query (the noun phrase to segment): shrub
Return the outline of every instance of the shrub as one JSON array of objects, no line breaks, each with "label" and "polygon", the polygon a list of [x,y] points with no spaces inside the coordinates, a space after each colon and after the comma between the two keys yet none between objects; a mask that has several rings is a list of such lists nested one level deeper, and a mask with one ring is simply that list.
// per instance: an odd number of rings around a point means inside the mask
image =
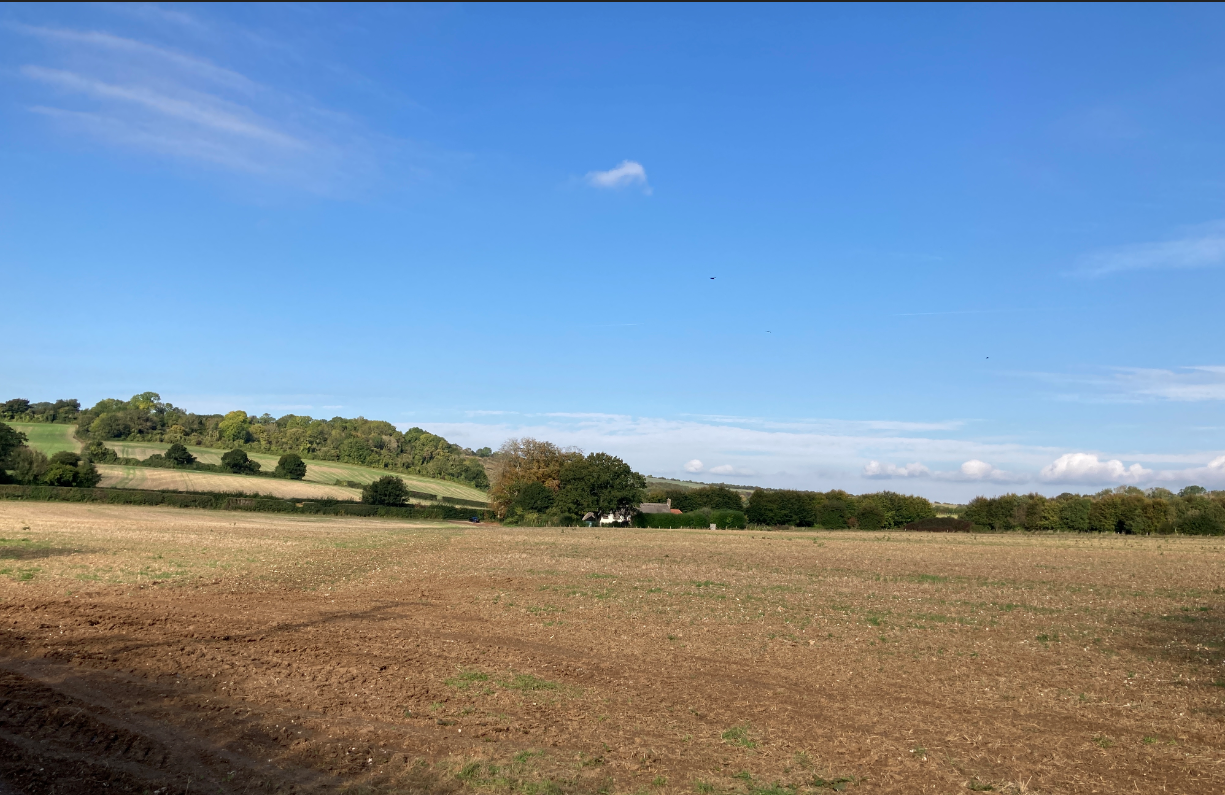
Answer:
[{"label": "shrub", "polygon": [[176,443],[171,445],[163,456],[167,461],[176,466],[189,466],[195,462],[196,458],[188,451],[184,445]]},{"label": "shrub", "polygon": [[901,528],[907,531],[936,532],[971,532],[973,528],[973,523],[967,520],[948,517],[934,517],[908,523]]},{"label": "shrub", "polygon": [[89,461],[96,463],[113,463],[117,461],[119,457],[115,451],[107,446],[101,441],[92,441],[87,446],[84,453],[84,457]]},{"label": "shrub", "polygon": [[371,505],[394,506],[402,506],[407,502],[408,490],[403,480],[394,476],[383,476],[362,489],[362,502]]},{"label": "shrub", "polygon": [[307,472],[307,465],[299,455],[293,453],[289,453],[281,456],[275,469],[275,474],[280,477],[297,480],[303,479]]},{"label": "shrub", "polygon": [[44,474],[41,479],[45,484],[56,486],[74,486],[77,476],[77,470],[75,466],[62,463],[52,463]]},{"label": "shrub", "polygon": [[253,474],[257,472],[261,469],[261,465],[257,462],[251,461],[246,452],[240,449],[232,449],[223,454],[221,461],[221,465],[224,469],[236,474]]},{"label": "shrub", "polygon": [[101,475],[97,470],[93,463],[87,460],[83,460],[77,466],[77,475],[73,485],[77,487],[91,488],[96,486],[101,480]]},{"label": "shrub", "polygon": [[49,469],[49,462],[46,456],[41,452],[28,447],[22,446],[10,453],[7,464],[7,468],[12,471],[14,478],[21,483],[38,483]]},{"label": "shrub", "polygon": [[70,451],[60,451],[55,453],[50,457],[49,462],[52,465],[64,465],[75,468],[81,460],[81,455]]}]

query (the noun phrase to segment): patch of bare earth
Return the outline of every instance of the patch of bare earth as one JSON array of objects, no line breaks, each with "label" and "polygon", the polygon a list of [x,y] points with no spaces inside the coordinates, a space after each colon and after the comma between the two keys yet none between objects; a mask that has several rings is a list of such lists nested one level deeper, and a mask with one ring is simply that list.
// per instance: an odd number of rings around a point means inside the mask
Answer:
[{"label": "patch of bare earth", "polygon": [[349,519],[282,518],[238,513],[0,502],[0,780],[13,792],[582,792],[955,792],[1225,792],[1225,713],[1222,705],[1222,540],[924,534],[521,529]]}]

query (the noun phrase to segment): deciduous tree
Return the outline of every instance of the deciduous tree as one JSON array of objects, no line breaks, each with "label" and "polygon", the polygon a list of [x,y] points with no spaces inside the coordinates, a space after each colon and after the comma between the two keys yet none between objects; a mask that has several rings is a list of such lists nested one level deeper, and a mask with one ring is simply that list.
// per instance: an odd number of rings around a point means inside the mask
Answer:
[{"label": "deciduous tree", "polygon": [[274,471],[277,476],[290,479],[300,480],[304,478],[307,473],[307,465],[299,455],[293,453],[289,453],[281,456]]},{"label": "deciduous tree", "polygon": [[560,485],[555,504],[563,513],[578,517],[590,511],[600,517],[614,515],[624,516],[627,520],[644,497],[646,483],[644,477],[619,458],[600,452],[590,454],[583,458],[574,458],[565,462],[560,471]]},{"label": "deciduous tree", "polygon": [[394,476],[383,476],[362,489],[362,502],[373,505],[392,506],[402,506],[407,502],[408,490],[403,480]]},{"label": "deciduous tree", "polygon": [[184,445],[177,443],[171,445],[164,455],[165,459],[177,466],[189,466],[195,462],[196,458],[188,451]]},{"label": "deciduous tree", "polygon": [[239,474],[252,474],[259,471],[262,466],[257,462],[251,461],[248,455],[244,450],[238,449],[232,449],[223,454],[221,460],[221,465],[232,473]]}]

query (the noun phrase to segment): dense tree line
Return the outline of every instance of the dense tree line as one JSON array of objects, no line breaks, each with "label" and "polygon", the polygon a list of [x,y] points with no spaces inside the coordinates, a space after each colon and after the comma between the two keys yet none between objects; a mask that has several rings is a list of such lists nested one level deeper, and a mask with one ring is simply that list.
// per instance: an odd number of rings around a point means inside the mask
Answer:
[{"label": "dense tree line", "polygon": [[9,400],[0,405],[0,420],[19,422],[76,423],[80,412],[80,402],[75,399],[58,400],[53,403],[47,402],[31,403],[28,399],[19,398]]},{"label": "dense tree line", "polygon": [[417,427],[402,433],[389,422],[335,417],[328,421],[291,413],[276,419],[267,414],[255,418],[242,411],[209,415],[194,414],[162,401],[157,393],[145,392],[127,400],[105,399],[78,414],[76,436],[83,441],[153,441],[271,453],[294,454],[308,460],[336,461],[460,482],[483,489],[490,484],[483,465],[475,454]]},{"label": "dense tree line", "polygon": [[731,509],[714,509],[704,506],[696,510],[679,514],[671,513],[650,513],[637,515],[634,520],[635,526],[657,528],[677,529],[682,528],[707,528],[713,524],[719,529],[743,529],[747,527],[747,517],[743,511]]},{"label": "dense tree line", "polygon": [[963,517],[977,525],[999,530],[1017,530],[1067,532],[1111,532],[1131,534],[1225,535],[1225,491],[1209,492],[1201,486],[1188,486],[1176,494],[1162,487],[1146,490],[1121,486],[1091,495],[1065,493],[1053,498],[1037,494],[1020,495],[1010,494],[992,498],[979,497],[969,502]]},{"label": "dense tree line", "polygon": [[884,492],[854,496],[844,491],[816,492],[789,490],[775,490],[769,491],[758,489],[750,495],[746,509],[750,523],[766,525],[787,525],[803,527],[881,529],[899,527],[911,522],[936,516],[934,506],[926,498]]},{"label": "dense tree line", "polygon": [[600,452],[585,455],[580,451],[561,448],[551,443],[527,438],[507,440],[496,456],[497,468],[490,494],[491,506],[498,517],[508,523],[574,525],[589,513],[598,518],[611,516],[622,522],[628,522],[644,498],[646,482],[644,477],[619,458]]},{"label": "dense tree line", "polygon": [[68,451],[60,451],[49,457],[25,444],[28,437],[0,421],[0,483],[9,482],[32,485],[93,487],[101,480],[100,476],[92,462],[79,454]]},{"label": "dense tree line", "polygon": [[662,503],[671,501],[671,507],[687,513],[702,509],[744,511],[744,501],[738,493],[722,485],[710,485],[692,489],[669,489],[652,491],[647,496],[645,501],[651,503]]}]

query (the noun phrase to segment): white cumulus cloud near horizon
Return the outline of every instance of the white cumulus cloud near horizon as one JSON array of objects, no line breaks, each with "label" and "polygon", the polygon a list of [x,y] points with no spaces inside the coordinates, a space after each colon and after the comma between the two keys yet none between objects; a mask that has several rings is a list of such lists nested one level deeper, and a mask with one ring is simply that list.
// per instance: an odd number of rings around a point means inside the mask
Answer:
[{"label": "white cumulus cloud near horizon", "polygon": [[871,460],[864,467],[862,471],[864,477],[876,479],[931,477],[931,472],[929,468],[918,462],[911,463],[900,467],[896,465],[882,462],[875,460]]},{"label": "white cumulus cloud near horizon", "polygon": [[1138,463],[1127,466],[1117,459],[1102,461],[1097,455],[1088,453],[1069,453],[1061,456],[1055,461],[1042,468],[1039,473],[1039,479],[1046,482],[1057,483],[1102,485],[1107,484],[1135,484],[1151,480],[1155,471],[1145,468]]},{"label": "white cumulus cloud near horizon", "polygon": [[992,481],[1004,483],[1022,482],[1025,477],[998,468],[992,464],[976,459],[972,459],[962,463],[957,471],[938,473],[939,477],[950,480],[973,481]]},{"label": "white cumulus cloud near horizon", "polygon": [[593,187],[607,189],[618,189],[640,184],[646,194],[651,192],[645,169],[640,162],[629,160],[624,160],[612,169],[604,171],[593,171],[588,173],[585,178],[586,183]]},{"label": "white cumulus cloud near horizon", "polygon": [[[499,446],[505,438],[530,436],[589,451],[603,451],[618,456],[643,474],[692,480],[701,473],[712,480],[773,487],[815,489],[843,488],[857,492],[877,490],[880,477],[906,475],[907,490],[939,498],[967,499],[982,491],[1006,489],[1006,471],[998,467],[973,469],[968,475],[953,462],[947,476],[931,472],[930,462],[1008,461],[1008,470],[1036,471],[1065,451],[1056,448],[948,437],[964,433],[964,422],[910,422],[887,420],[773,420],[727,416],[663,418],[591,413],[494,414],[484,411],[470,413],[468,422],[413,422],[471,449]],[[887,461],[914,463],[888,466]]]},{"label": "white cumulus cloud near horizon", "polygon": [[[1072,483],[1098,487],[1123,484],[1196,483],[1207,486],[1225,484],[1225,455],[1177,454],[1151,457],[1152,462],[1185,462],[1179,467],[1159,468],[1096,453],[1003,442],[986,442],[942,436],[961,433],[965,424],[957,421],[917,423],[896,421],[782,420],[720,416],[676,419],[585,413],[520,414],[497,415],[496,423],[429,423],[429,429],[468,446],[497,446],[502,438],[527,435],[590,451],[601,450],[617,455],[645,474],[690,479],[699,474],[749,485],[826,490],[840,487],[857,492],[877,490],[880,480],[903,481],[907,491],[937,498],[963,499],[1025,488],[1049,489],[1052,494]],[[473,413],[473,417],[493,419],[493,415]],[[931,462],[950,462],[937,468]]]},{"label": "white cumulus cloud near horizon", "polygon": [[957,470],[933,471],[921,462],[915,462],[901,466],[874,460],[867,462],[861,473],[863,477],[873,479],[900,479],[929,478],[942,481],[965,482],[987,481],[1002,483],[1016,483],[1026,480],[1025,476],[1015,474],[978,459],[972,459],[963,462]]}]

